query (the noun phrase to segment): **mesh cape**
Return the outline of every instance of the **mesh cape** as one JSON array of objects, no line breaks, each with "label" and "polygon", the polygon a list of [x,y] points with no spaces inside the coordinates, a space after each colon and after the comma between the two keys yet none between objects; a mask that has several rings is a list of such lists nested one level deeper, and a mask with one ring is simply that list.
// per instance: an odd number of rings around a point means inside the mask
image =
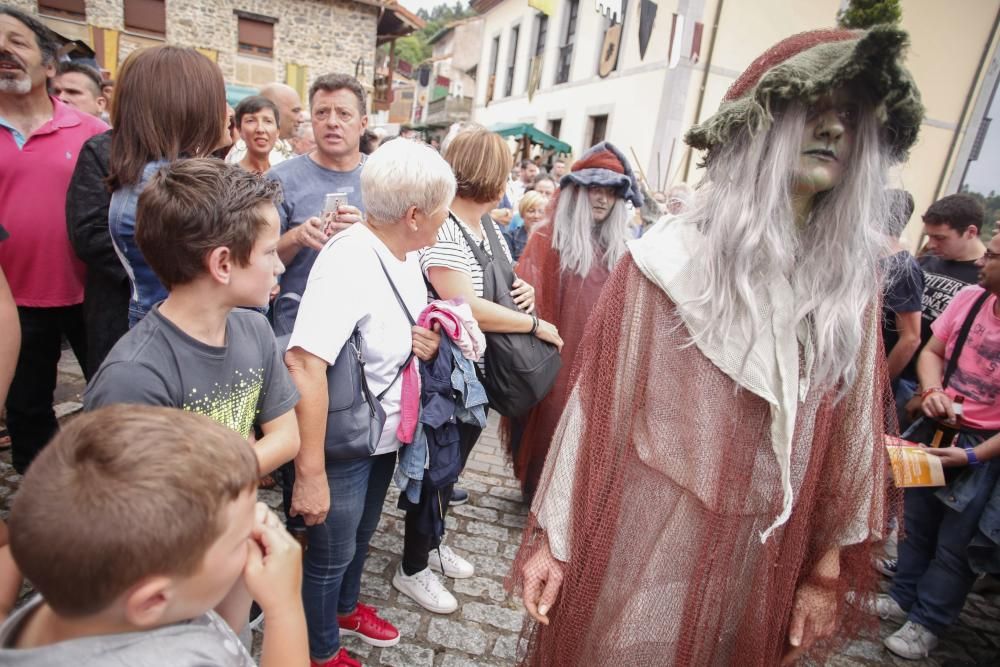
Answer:
[{"label": "mesh cape", "polygon": [[741,388],[697,349],[668,294],[648,279],[627,254],[607,282],[579,350],[566,407],[554,437],[509,584],[520,593],[526,561],[546,542],[563,563],[564,581],[548,627],[525,622],[522,665],[777,665],[784,654],[795,593],[827,550],[840,547],[840,577],[816,582],[836,600],[838,624],[836,636],[815,646],[809,657],[820,658],[846,638],[877,631],[877,620],[844,602],[848,590],[866,599],[877,590],[877,577],[870,560],[882,537],[887,511],[887,464],[881,443],[885,418],[891,411],[875,302],[858,358],[859,379],[838,402],[834,391],[813,386],[800,398],[792,440],[790,473],[795,502],[789,519],[762,542],[761,535],[782,509],[782,485],[770,438],[770,405],[761,398]]},{"label": "mesh cape", "polygon": [[[546,225],[533,233],[518,263],[518,276],[536,288],[536,312],[540,318],[557,326],[564,343],[561,353],[563,364],[555,383],[547,396],[515,425],[507,418],[501,419],[501,439],[512,457],[514,471],[527,498],[534,493],[552,437],[568,396],[570,373],[591,312],[610,273],[599,252],[585,278],[574,272],[560,270],[560,254],[552,246],[552,225]],[[516,430],[519,437],[518,447],[511,447]]]}]

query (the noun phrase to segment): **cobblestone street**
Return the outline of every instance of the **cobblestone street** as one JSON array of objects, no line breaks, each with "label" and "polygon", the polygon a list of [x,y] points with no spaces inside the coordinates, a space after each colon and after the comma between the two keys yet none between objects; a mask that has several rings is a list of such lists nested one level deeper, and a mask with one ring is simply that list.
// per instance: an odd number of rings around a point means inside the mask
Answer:
[{"label": "cobblestone street", "polygon": [[[398,667],[487,667],[513,664],[522,617],[519,600],[509,599],[502,585],[518,546],[527,509],[503,456],[496,432],[496,419],[491,419],[490,426],[476,447],[459,485],[470,491],[470,503],[450,509],[445,542],[475,565],[477,574],[471,579],[447,581],[460,603],[460,609],[447,617],[428,613],[392,588],[391,578],[402,551],[403,513],[395,508],[397,494],[393,487],[385,503],[382,521],[374,537],[362,585],[362,600],[379,608],[381,614],[398,626],[403,638],[398,646],[376,649],[349,638],[344,644],[364,665]],[[890,655],[879,642],[857,641],[826,663],[839,667],[882,665],[910,665],[917,666],[1000,665],[1000,592],[971,594],[959,623],[951,629],[931,659],[908,662]],[[84,382],[75,363],[68,359],[62,366],[57,401],[66,412],[77,407]],[[20,480],[9,465],[9,448],[0,452],[0,516],[5,517]],[[261,491],[262,500],[280,510],[280,492]],[[896,627],[882,626],[883,637]]]}]

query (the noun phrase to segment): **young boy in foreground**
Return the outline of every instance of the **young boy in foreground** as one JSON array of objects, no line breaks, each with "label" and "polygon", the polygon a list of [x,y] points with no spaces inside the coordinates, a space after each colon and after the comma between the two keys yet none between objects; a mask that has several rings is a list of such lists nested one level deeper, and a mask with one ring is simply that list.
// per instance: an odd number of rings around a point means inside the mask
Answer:
[{"label": "young boy in foreground", "polygon": [[220,160],[204,158],[179,160],[161,168],[149,181],[138,200],[135,239],[145,259],[170,294],[115,345],[88,386],[83,399],[86,411],[116,402],[177,407],[206,415],[252,440],[253,424],[259,424],[263,436],[253,444],[263,475],[295,457],[299,447],[298,428],[293,409],[299,397],[265,316],[238,306],[266,306],[271,291],[284,268],[276,253],[281,228],[275,204],[280,186]]},{"label": "young boy in foreground", "polygon": [[255,664],[232,629],[245,623],[245,611],[225,619],[212,610],[243,584],[268,616],[261,663],[264,667],[307,665],[308,651],[301,595],[301,550],[274,513],[256,501],[257,459],[242,437],[201,415],[168,408],[118,405],[87,413],[71,421],[33,462],[14,501],[10,519],[11,550],[18,566],[39,593],[0,626],[0,664],[20,667],[126,665],[189,667],[208,665],[250,667]]}]

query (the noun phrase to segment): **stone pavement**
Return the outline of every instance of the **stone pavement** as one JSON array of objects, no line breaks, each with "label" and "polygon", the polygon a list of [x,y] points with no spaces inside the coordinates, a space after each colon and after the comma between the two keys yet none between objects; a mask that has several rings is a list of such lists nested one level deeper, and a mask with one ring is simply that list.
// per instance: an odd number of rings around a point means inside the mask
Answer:
[{"label": "stone pavement", "polygon": [[[458,599],[461,607],[448,616],[428,613],[392,587],[391,580],[402,551],[404,523],[402,511],[396,508],[397,490],[392,485],[384,506],[382,521],[372,540],[361,588],[362,601],[377,607],[381,615],[396,625],[402,636],[400,643],[392,648],[372,648],[353,638],[346,639],[343,646],[366,665],[385,665],[391,667],[453,667],[512,665],[523,617],[519,601],[509,598],[502,586],[516,552],[527,511],[518,486],[504,461],[495,428],[497,419],[491,418],[489,426],[474,449],[459,485],[470,492],[470,503],[448,509],[445,543],[476,566],[476,576],[463,580],[443,579]],[[266,503],[280,503],[279,494],[269,490]]]},{"label": "stone pavement", "polygon": [[[474,450],[460,484],[470,492],[470,503],[450,509],[445,542],[476,565],[475,578],[446,581],[461,603],[460,609],[447,617],[426,612],[390,586],[392,575],[402,550],[403,514],[394,507],[397,495],[393,487],[385,503],[382,521],[373,539],[362,584],[362,600],[379,608],[381,613],[399,628],[404,639],[392,648],[372,648],[352,638],[345,641],[348,650],[367,666],[412,667],[487,667],[513,664],[522,617],[519,601],[508,598],[503,586],[519,542],[527,511],[498,442],[495,417]],[[907,662],[889,654],[879,642],[857,640],[825,664],[835,667],[890,665],[922,667],[1000,666],[1000,593],[972,593],[958,623],[950,630],[931,659]],[[77,405],[84,384],[78,367],[69,355],[61,366],[57,400],[61,411],[71,411]],[[9,465],[9,450],[0,450],[0,517],[5,518],[20,480]],[[263,501],[280,510],[280,493],[266,490],[259,492]],[[883,624],[882,637],[897,629]]]}]

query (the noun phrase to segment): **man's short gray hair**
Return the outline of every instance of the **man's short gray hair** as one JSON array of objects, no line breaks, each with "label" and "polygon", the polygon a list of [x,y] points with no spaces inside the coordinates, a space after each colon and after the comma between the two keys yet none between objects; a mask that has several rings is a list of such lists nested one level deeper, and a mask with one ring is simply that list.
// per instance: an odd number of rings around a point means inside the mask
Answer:
[{"label": "man's short gray hair", "polygon": [[402,218],[412,205],[425,214],[433,213],[450,204],[455,195],[456,182],[448,163],[431,147],[409,140],[401,139],[382,145],[368,157],[361,174],[362,197],[368,221],[375,225],[391,224]]}]

